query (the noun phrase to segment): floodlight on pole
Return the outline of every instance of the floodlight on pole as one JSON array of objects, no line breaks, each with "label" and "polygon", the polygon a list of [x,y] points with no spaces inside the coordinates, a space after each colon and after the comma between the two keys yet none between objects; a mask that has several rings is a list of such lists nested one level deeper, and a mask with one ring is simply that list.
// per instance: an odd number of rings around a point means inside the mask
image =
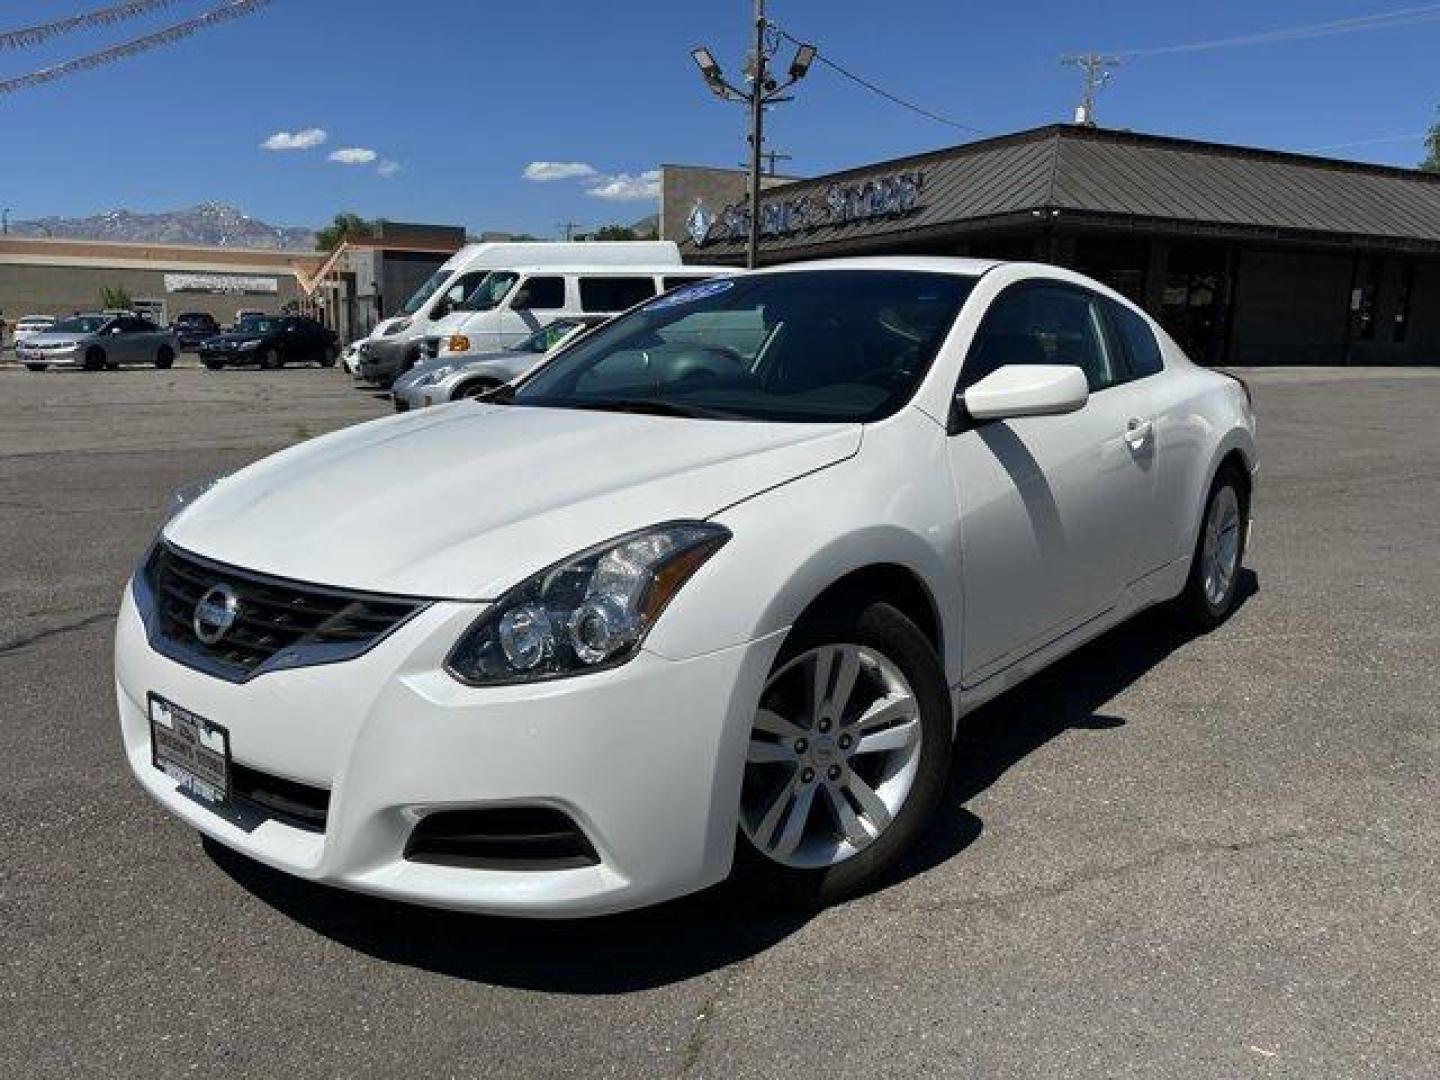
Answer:
[{"label": "floodlight on pole", "polygon": [[711,91],[723,99],[745,103],[750,114],[749,231],[746,266],[753,268],[758,264],[760,228],[760,198],[762,169],[764,111],[767,106],[790,100],[781,94],[805,76],[818,55],[817,47],[800,43],[784,83],[778,83],[769,73],[769,53],[775,49],[767,44],[767,36],[772,26],[765,16],[765,0],[754,0],[754,45],[746,72],[749,88],[743,91],[725,79],[720,67],[708,48],[701,46],[691,49],[691,55]]}]

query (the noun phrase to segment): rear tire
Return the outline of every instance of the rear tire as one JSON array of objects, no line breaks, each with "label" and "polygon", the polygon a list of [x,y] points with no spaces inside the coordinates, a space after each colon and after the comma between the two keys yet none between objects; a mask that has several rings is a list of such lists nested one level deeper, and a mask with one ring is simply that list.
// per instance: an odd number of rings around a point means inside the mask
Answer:
[{"label": "rear tire", "polygon": [[1183,623],[1202,632],[1213,630],[1226,620],[1236,607],[1239,596],[1239,582],[1249,518],[1249,501],[1246,487],[1237,469],[1227,465],[1217,475],[1207,495],[1202,522],[1185,588],[1173,605],[1174,612]]},{"label": "rear tire", "polygon": [[48,369],[49,365],[41,363],[28,363],[24,365],[29,371],[36,372],[42,372]]},{"label": "rear tire", "polygon": [[155,361],[155,366],[160,369],[168,369],[172,367],[174,363],[175,357],[174,351],[168,346],[162,346],[158,352]]},{"label": "rear tire", "polygon": [[91,347],[84,356],[83,367],[85,371],[98,371],[106,369],[109,365],[104,350],[97,347]]},{"label": "rear tire", "polygon": [[213,371],[222,369],[225,366],[223,361],[219,359],[203,358],[201,363],[208,369]]},{"label": "rear tire", "polygon": [[857,609],[834,608],[805,617],[790,634],[776,661],[759,703],[747,755],[736,847],[734,882],[758,898],[807,907],[834,903],[870,889],[885,879],[927,828],[946,785],[953,738],[949,692],[940,661],[927,637],[899,610],[881,601]]},{"label": "rear tire", "polygon": [[338,356],[338,352],[336,348],[332,346],[327,346],[318,362],[320,367],[327,368],[332,368],[336,363]]}]

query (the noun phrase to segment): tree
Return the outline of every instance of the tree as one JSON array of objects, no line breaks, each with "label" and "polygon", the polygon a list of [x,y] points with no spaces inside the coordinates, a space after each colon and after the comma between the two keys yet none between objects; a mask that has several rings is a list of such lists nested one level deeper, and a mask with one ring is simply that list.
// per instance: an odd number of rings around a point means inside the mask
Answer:
[{"label": "tree", "polygon": [[102,310],[116,310],[127,311],[133,308],[132,298],[123,287],[105,286],[99,290],[99,299]]},{"label": "tree", "polygon": [[324,251],[333,251],[346,241],[352,239],[363,239],[372,237],[376,234],[379,222],[368,220],[351,211],[343,211],[336,214],[331,224],[320,229],[316,234],[316,249]]},{"label": "tree", "polygon": [[605,241],[632,241],[638,239],[636,231],[628,226],[611,225],[603,226],[592,235],[590,239]]},{"label": "tree", "polygon": [[1440,173],[1440,122],[1436,122],[1430,129],[1426,137],[1425,143],[1428,153],[1426,159],[1420,164],[1419,168],[1424,171],[1434,173]]}]

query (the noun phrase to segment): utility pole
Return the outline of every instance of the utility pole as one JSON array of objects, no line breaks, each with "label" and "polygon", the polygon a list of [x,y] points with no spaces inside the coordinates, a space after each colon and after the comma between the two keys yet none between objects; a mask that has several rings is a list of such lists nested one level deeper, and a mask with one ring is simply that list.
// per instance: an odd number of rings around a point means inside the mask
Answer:
[{"label": "utility pole", "polygon": [[1060,61],[1063,65],[1078,68],[1083,73],[1084,79],[1081,103],[1076,109],[1075,122],[1081,126],[1095,127],[1095,102],[1098,92],[1110,82],[1113,70],[1121,66],[1124,60],[1118,56],[1089,53],[1063,56]]},{"label": "utility pole", "polygon": [[11,212],[11,208],[5,207],[0,212],[0,222],[3,222],[3,235],[8,235],[9,230],[8,227],[9,216]]},{"label": "utility pole", "polygon": [[562,231],[566,242],[571,241],[576,230],[581,228],[581,224],[577,222],[567,220],[558,224],[558,229]]},{"label": "utility pole", "polygon": [[749,182],[749,209],[750,219],[747,254],[747,267],[753,269],[758,266],[759,254],[763,140],[763,125],[768,62],[765,37],[766,31],[765,0],[754,0],[754,40],[753,71],[749,105],[751,110],[751,158]]},{"label": "utility pole", "polygon": [[765,13],[765,0],[754,0],[754,49],[749,66],[749,90],[742,91],[727,81],[710,51],[703,46],[693,49],[691,54],[711,91],[724,100],[743,102],[748,107],[750,120],[749,191],[749,221],[747,255],[747,268],[756,268],[759,259],[761,178],[762,174],[764,109],[768,105],[790,100],[781,94],[806,75],[817,54],[817,48],[808,44],[799,44],[785,83],[779,83],[769,74],[769,56],[772,50],[767,40],[771,28]]}]

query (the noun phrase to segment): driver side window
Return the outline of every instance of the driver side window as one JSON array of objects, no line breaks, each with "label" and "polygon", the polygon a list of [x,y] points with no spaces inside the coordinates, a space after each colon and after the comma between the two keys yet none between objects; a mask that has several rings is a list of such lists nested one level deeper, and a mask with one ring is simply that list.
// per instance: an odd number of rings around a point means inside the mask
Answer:
[{"label": "driver side window", "polygon": [[1055,364],[1078,366],[1084,371],[1092,394],[1123,380],[1117,352],[1108,335],[1100,300],[1070,286],[1023,284],[1003,292],[990,306],[972,343],[963,367],[959,389],[960,393],[999,368],[1010,365]]}]

